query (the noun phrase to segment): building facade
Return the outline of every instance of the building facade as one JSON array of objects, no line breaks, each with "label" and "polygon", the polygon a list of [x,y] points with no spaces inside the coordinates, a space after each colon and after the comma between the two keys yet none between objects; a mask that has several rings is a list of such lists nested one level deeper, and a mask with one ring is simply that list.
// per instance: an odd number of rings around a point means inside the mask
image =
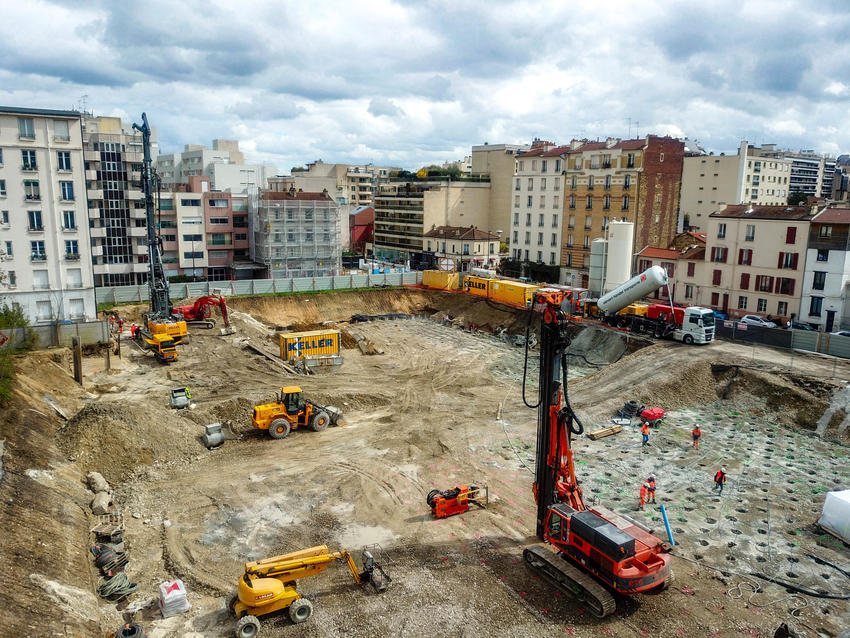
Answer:
[{"label": "building facade", "polygon": [[313,277],[335,275],[341,272],[340,212],[338,203],[325,191],[319,193],[298,191],[294,187],[286,191],[262,190],[251,211],[253,240],[251,246],[252,258],[256,263],[263,264],[270,278]]},{"label": "building facade", "polygon": [[375,211],[371,206],[361,206],[350,212],[348,217],[349,221],[349,249],[363,255],[367,255],[367,250],[371,250],[374,239]]},{"label": "building facade", "polygon": [[850,328],[850,298],[847,293],[850,282],[850,208],[845,205],[829,205],[813,218],[809,229],[799,319],[825,332]]},{"label": "building facade", "polygon": [[455,271],[462,272],[468,272],[473,268],[495,269],[500,261],[499,247],[500,243],[500,235],[483,231],[473,226],[469,227],[440,226],[426,232],[423,237],[425,252],[434,255],[436,264],[443,270],[447,270],[446,266],[451,262]]},{"label": "building facade", "polygon": [[67,321],[92,320],[97,317],[86,207],[82,127],[79,112],[69,111],[0,107],[0,305],[19,304],[33,324]]},{"label": "building facade", "polygon": [[412,268],[416,268],[430,259],[425,253],[423,238],[426,231],[438,226],[474,226],[491,231],[488,227],[490,207],[490,183],[483,181],[454,181],[393,182],[379,186],[375,199],[375,256],[379,259],[385,259],[399,263],[409,262]]},{"label": "building facade", "polygon": [[202,145],[185,145],[183,152],[158,155],[156,159],[155,168],[165,189],[173,191],[187,185],[192,177],[209,177],[211,189],[238,194],[256,193],[260,188],[266,188],[269,179],[277,174],[277,168],[272,165],[246,163],[244,155],[239,149],[239,141],[217,139],[212,141],[212,148]]},{"label": "building facade", "polygon": [[564,172],[568,148],[558,147],[550,142],[535,140],[531,149],[517,156],[516,169],[513,181],[512,219],[508,238],[512,259],[520,261],[531,261],[552,265],[560,265],[561,260]]},{"label": "building facade", "polygon": [[326,189],[345,213],[360,206],[373,206],[374,196],[378,186],[389,182],[391,173],[400,171],[400,168],[386,166],[335,164],[326,164],[321,159],[307,164],[304,170],[293,170],[289,176],[279,177],[274,185],[270,184],[270,188],[277,190],[287,190],[291,187],[306,192],[321,192]]},{"label": "building facade", "polygon": [[532,145],[490,144],[472,146],[470,177],[488,179],[490,183],[490,203],[489,220],[486,226],[493,231],[502,230],[504,239],[510,243],[514,193],[514,177],[516,173],[516,159],[518,155],[529,150]]}]

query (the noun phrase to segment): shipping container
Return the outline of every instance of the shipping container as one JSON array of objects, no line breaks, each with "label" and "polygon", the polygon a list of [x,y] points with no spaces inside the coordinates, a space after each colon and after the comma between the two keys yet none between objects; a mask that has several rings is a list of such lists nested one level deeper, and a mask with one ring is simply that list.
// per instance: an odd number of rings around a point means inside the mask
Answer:
[{"label": "shipping container", "polygon": [[340,332],[336,330],[319,330],[316,331],[281,333],[279,337],[281,358],[286,360],[327,355],[339,355]]},{"label": "shipping container", "polygon": [[491,280],[484,278],[469,275],[465,275],[463,279],[463,289],[464,291],[477,296],[487,297]]},{"label": "shipping container", "polygon": [[423,285],[432,288],[448,290],[458,290],[460,281],[459,273],[455,272],[439,271],[423,271]]},{"label": "shipping container", "polygon": [[534,293],[542,287],[540,286],[505,280],[492,280],[490,283],[488,297],[494,301],[519,306],[526,307],[531,306],[533,299]]}]

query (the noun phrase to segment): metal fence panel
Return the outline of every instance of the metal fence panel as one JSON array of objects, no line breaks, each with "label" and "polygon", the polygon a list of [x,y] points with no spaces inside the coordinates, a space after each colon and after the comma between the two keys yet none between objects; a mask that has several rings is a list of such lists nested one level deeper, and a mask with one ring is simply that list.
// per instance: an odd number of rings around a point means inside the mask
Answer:
[{"label": "metal fence panel", "polygon": [[292,278],[292,290],[300,292],[313,290],[313,278]]},{"label": "metal fence panel", "polygon": [[331,290],[334,288],[333,283],[333,277],[329,276],[321,276],[319,277],[315,277],[314,282],[314,290]]},{"label": "metal fence panel", "polygon": [[821,351],[831,355],[846,358],[850,358],[850,337],[838,335],[824,334],[821,341],[822,344]]},{"label": "metal fence panel", "polygon": [[343,276],[333,276],[333,289],[347,289],[352,288],[352,276],[345,275]]},{"label": "metal fence panel", "polygon": [[792,330],[792,342],[791,347],[795,349],[799,349],[817,352],[820,333],[811,331],[799,330]]},{"label": "metal fence panel", "polygon": [[264,280],[253,280],[253,287],[252,294],[267,294],[275,292],[274,285],[274,281],[270,279]]},{"label": "metal fence panel", "polygon": [[352,285],[353,288],[363,288],[369,286],[370,275],[351,275]]},{"label": "metal fence panel", "polygon": [[231,286],[232,294],[237,295],[248,295],[252,294],[253,290],[253,280],[242,280],[240,281],[235,281],[231,282]]},{"label": "metal fence panel", "polygon": [[293,292],[293,279],[274,279],[274,291],[278,293]]},{"label": "metal fence panel", "polygon": [[[99,321],[34,326],[29,329],[37,336],[36,347],[63,346],[71,346],[72,337],[78,336],[82,345],[89,345],[109,342],[109,329],[106,321]],[[0,349],[7,350],[13,350],[23,346],[27,338],[27,328],[11,328],[0,330]]]}]

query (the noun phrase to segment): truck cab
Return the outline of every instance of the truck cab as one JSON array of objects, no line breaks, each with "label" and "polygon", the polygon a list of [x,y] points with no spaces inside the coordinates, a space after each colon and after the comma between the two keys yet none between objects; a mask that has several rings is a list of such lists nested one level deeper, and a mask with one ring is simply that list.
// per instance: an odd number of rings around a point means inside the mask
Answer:
[{"label": "truck cab", "polygon": [[715,316],[713,310],[706,308],[695,306],[685,308],[681,320],[681,324],[677,321],[677,328],[673,334],[673,338],[688,344],[706,344],[710,343],[714,340],[715,332]]}]

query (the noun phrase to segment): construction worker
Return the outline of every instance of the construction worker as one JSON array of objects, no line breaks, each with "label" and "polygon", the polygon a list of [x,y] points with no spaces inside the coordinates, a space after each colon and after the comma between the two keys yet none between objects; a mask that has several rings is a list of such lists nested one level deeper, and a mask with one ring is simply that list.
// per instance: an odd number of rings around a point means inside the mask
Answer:
[{"label": "construction worker", "polygon": [[701,436],[701,430],[699,424],[697,423],[692,431],[692,435],[693,439],[692,447],[699,449],[699,440]]},{"label": "construction worker", "polygon": [[648,498],[647,502],[656,503],[656,480],[654,475],[650,475],[647,480],[648,490]]},{"label": "construction worker", "polygon": [[642,446],[646,446],[649,445],[649,441],[650,429],[648,422],[644,420],[641,427],[641,433],[643,438],[642,442]]},{"label": "construction worker", "polygon": [[722,467],[716,474],[714,480],[715,484],[713,489],[719,489],[719,493],[722,494],[723,488],[726,481],[726,468]]},{"label": "construction worker", "polygon": [[647,482],[644,482],[640,489],[640,509],[643,509],[648,496],[649,486]]}]

